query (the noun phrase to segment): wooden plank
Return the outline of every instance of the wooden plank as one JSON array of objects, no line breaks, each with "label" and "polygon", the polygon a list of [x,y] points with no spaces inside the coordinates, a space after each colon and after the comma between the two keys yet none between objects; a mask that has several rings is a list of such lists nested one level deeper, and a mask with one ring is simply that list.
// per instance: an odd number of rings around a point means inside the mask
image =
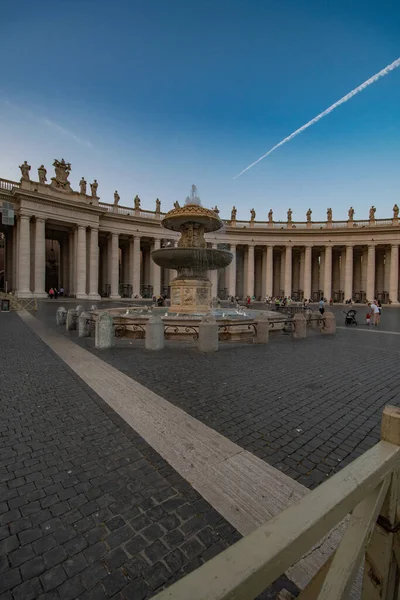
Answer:
[{"label": "wooden plank", "polygon": [[166,590],[157,595],[155,599],[194,600],[250,600],[258,595],[292,564],[300,558],[319,538],[325,534],[357,504],[368,495],[382,482],[398,463],[400,456],[400,448],[386,442],[381,442],[375,446],[298,502],[275,517],[245,538]]},{"label": "wooden plank", "polygon": [[337,550],[328,573],[318,596],[318,600],[339,600],[347,598],[350,591],[364,553],[365,548],[387,492],[390,480],[390,475],[378,487],[353,510],[347,529]]}]

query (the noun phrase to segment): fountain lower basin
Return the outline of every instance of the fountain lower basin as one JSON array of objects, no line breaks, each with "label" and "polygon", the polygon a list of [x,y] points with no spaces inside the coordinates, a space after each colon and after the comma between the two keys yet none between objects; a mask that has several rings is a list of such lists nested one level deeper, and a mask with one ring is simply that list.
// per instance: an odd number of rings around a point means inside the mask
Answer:
[{"label": "fountain lower basin", "polygon": [[[200,323],[204,316],[205,312],[189,313],[181,313],[172,311],[164,307],[145,308],[132,306],[132,307],[115,308],[93,311],[92,313],[95,319],[101,312],[107,312],[112,315],[118,338],[144,339],[147,321],[154,314],[160,316],[164,324],[165,330],[165,339],[179,341],[190,341],[197,338],[198,328]],[[233,342],[251,342],[256,332],[256,321],[260,314],[267,316],[271,323],[270,328],[272,334],[281,334],[284,327],[282,316],[272,311],[260,311],[240,309],[221,309],[208,310],[216,320],[219,327],[219,340]]]}]

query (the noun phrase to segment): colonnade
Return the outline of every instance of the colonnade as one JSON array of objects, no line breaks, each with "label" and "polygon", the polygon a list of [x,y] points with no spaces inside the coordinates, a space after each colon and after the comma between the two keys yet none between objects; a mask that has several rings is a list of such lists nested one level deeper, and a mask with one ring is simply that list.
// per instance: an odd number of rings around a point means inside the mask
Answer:
[{"label": "colonnade", "polygon": [[[309,244],[222,244],[231,250],[234,259],[226,269],[209,273],[214,297],[238,296],[242,298],[248,296],[260,298],[278,296],[316,300],[320,295],[340,301],[352,298],[360,301],[371,300],[379,293],[384,301],[399,302],[399,244],[357,243],[313,245]],[[58,229],[51,225],[47,226],[45,219],[21,214],[11,240],[6,243],[13,255],[13,287],[20,297],[46,297],[46,240],[56,232],[59,246],[58,285],[71,295],[80,298],[98,299],[102,295],[118,300],[122,293],[129,296],[158,295],[167,291],[169,283],[177,273],[158,267],[151,259],[151,250],[160,248],[165,238],[140,235],[125,235],[81,224]],[[210,242],[210,246],[218,247],[218,243]]]}]

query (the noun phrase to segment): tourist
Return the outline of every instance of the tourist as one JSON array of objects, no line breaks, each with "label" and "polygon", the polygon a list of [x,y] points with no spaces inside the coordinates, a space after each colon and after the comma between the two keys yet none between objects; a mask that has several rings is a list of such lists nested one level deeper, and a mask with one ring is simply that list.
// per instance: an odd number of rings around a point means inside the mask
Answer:
[{"label": "tourist", "polygon": [[50,287],[49,292],[48,294],[50,299],[54,299],[54,290],[55,289],[51,288]]},{"label": "tourist", "polygon": [[376,304],[378,308],[379,312],[378,313],[378,324],[380,323],[380,319],[382,311],[382,305],[381,300],[377,300]]},{"label": "tourist", "polygon": [[321,297],[320,301],[319,302],[319,311],[321,315],[323,315],[325,311],[325,303],[323,298]]},{"label": "tourist", "polygon": [[367,312],[366,317],[366,322],[367,326],[370,326],[371,317],[371,313],[369,312]]},{"label": "tourist", "polygon": [[372,322],[374,326],[377,326],[379,322],[379,308],[375,300],[371,303],[370,307],[372,319]]},{"label": "tourist", "polygon": [[62,297],[64,296],[64,289],[61,285],[59,292],[59,296]]},{"label": "tourist", "polygon": [[246,299],[247,308],[248,307],[250,307],[251,301],[251,297],[248,295]]}]

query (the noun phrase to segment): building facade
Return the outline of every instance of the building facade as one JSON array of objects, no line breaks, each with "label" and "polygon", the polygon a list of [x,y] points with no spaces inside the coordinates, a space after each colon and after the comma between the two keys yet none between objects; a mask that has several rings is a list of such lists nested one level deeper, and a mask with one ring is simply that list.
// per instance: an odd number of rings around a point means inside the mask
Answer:
[{"label": "building facade", "polygon": [[[0,179],[0,207],[2,211],[2,222],[0,226],[0,288],[14,292],[20,297],[46,297],[50,287],[64,288],[66,294],[81,299],[157,296],[167,292],[175,271],[158,268],[151,259],[152,250],[176,243],[178,237],[162,228],[161,223],[164,214],[157,198],[154,211],[143,210],[136,195],[133,208],[119,205],[119,194],[115,192],[113,205],[99,201],[96,179],[91,185],[89,194],[84,178],[79,183],[80,192],[72,190],[69,180],[71,165],[57,159],[54,163],[55,175],[48,181],[45,166],[39,167],[37,178],[31,178],[31,168],[26,162],[20,167],[22,176],[19,182]],[[292,222],[292,210],[288,211],[287,222],[275,222],[271,210],[266,221],[257,221],[255,211],[251,209],[249,221],[237,220],[235,206],[222,231],[206,236],[208,245],[232,250],[233,258],[231,265],[219,272],[210,272],[214,296],[225,298],[229,296],[264,298],[268,296],[284,296],[299,300],[306,298],[316,301],[322,296],[340,303],[349,298],[362,302],[378,297],[382,302],[399,303],[399,250],[400,238],[399,209],[395,204],[392,218],[375,219],[375,208],[371,207],[368,220],[355,220],[352,207],[346,221],[333,221],[331,209],[327,209],[327,220],[314,223],[310,209],[304,222]]]}]

